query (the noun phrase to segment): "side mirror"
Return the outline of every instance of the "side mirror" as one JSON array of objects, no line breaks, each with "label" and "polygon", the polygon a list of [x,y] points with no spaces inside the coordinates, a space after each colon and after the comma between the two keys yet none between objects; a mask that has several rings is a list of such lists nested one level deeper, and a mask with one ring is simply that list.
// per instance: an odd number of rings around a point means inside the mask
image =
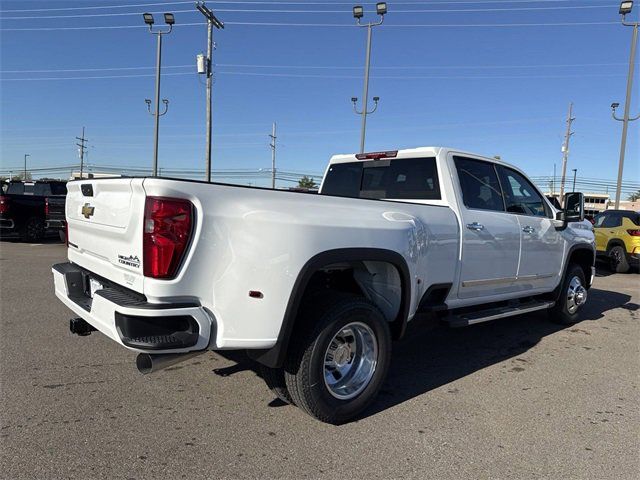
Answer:
[{"label": "side mirror", "polygon": [[567,194],[566,193],[564,204],[565,220],[567,223],[572,222],[580,222],[584,220],[584,197],[583,193],[579,192],[572,192]]}]

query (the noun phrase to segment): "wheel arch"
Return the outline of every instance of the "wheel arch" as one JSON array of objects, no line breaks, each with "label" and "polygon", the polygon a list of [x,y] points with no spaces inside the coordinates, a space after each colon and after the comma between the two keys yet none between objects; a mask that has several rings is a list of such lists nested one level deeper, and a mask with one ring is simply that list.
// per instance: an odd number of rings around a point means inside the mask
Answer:
[{"label": "wheel arch", "polygon": [[609,254],[610,251],[613,247],[618,246],[622,246],[626,253],[626,246],[623,240],[619,238],[613,238],[608,241],[606,249],[606,253]]},{"label": "wheel arch", "polygon": [[299,272],[290,295],[277,341],[275,346],[266,350],[249,350],[248,353],[251,358],[262,364],[273,368],[282,366],[286,355],[291,337],[303,299],[313,276],[324,267],[343,262],[383,262],[388,263],[395,267],[399,276],[401,288],[400,305],[396,317],[390,324],[393,339],[401,338],[405,330],[409,312],[411,297],[411,285],[409,268],[404,258],[398,253],[387,249],[371,248],[343,248],[321,252],[310,259]]},{"label": "wheel arch", "polygon": [[567,254],[567,259],[564,264],[560,283],[554,292],[554,297],[556,300],[560,297],[562,288],[563,280],[570,265],[575,264],[579,265],[582,269],[587,283],[587,288],[591,288],[591,269],[595,264],[595,256],[596,254],[594,248],[585,244],[578,244],[571,247]]}]

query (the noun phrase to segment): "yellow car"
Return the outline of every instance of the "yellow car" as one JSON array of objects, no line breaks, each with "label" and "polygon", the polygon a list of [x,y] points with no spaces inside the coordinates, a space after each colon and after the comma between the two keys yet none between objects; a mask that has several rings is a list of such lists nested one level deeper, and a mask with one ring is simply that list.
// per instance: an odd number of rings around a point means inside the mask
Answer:
[{"label": "yellow car", "polygon": [[597,255],[608,259],[612,272],[623,273],[628,272],[631,266],[638,266],[640,258],[640,213],[631,211],[617,210],[609,210],[597,215],[594,219],[594,225]]}]

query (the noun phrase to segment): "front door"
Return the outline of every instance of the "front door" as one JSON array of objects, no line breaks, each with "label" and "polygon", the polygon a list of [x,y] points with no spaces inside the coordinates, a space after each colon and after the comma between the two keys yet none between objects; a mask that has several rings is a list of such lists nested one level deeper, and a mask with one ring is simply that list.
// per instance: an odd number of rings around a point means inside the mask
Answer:
[{"label": "front door", "polygon": [[497,173],[493,163],[465,157],[453,156],[462,195],[459,201],[462,218],[462,258],[458,294],[458,298],[469,298],[489,296],[510,293],[516,290],[516,279],[520,247],[520,227],[517,217],[506,212]]},{"label": "front door", "polygon": [[517,280],[518,290],[525,290],[541,288],[552,289],[557,285],[564,256],[565,241],[552,222],[552,212],[542,196],[528,179],[518,172],[510,168],[502,166],[497,166],[507,212],[513,214],[518,219],[521,236],[521,249]]}]

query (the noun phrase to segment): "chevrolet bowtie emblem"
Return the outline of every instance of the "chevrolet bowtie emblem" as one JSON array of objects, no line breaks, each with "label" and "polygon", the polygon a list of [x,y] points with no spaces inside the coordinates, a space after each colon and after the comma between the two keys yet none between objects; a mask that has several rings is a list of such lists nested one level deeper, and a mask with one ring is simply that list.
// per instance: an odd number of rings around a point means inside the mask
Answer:
[{"label": "chevrolet bowtie emblem", "polygon": [[96,208],[92,206],[88,203],[86,203],[82,208],[81,212],[84,217],[88,219],[94,214],[94,209]]}]

